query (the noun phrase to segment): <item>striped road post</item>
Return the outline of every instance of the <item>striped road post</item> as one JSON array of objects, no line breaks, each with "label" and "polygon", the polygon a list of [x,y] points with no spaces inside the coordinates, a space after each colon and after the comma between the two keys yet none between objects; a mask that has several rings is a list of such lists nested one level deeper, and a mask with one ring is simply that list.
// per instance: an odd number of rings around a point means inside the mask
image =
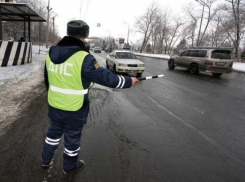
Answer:
[{"label": "striped road post", "polygon": [[14,42],[4,41],[0,41],[0,67],[4,67],[11,66],[21,65],[32,62],[32,43],[30,42]]},{"label": "striped road post", "polygon": [[159,78],[164,77],[163,73],[162,75],[150,76],[141,78],[137,78],[139,81],[151,79]]}]

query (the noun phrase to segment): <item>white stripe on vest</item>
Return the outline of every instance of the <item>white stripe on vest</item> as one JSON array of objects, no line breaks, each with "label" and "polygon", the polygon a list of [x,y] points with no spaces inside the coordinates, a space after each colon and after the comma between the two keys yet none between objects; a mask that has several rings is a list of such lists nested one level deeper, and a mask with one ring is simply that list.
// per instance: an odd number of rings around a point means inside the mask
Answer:
[{"label": "white stripe on vest", "polygon": [[52,91],[61,93],[65,94],[74,95],[84,95],[88,93],[88,89],[80,90],[65,89],[50,85],[50,87],[49,87]]}]

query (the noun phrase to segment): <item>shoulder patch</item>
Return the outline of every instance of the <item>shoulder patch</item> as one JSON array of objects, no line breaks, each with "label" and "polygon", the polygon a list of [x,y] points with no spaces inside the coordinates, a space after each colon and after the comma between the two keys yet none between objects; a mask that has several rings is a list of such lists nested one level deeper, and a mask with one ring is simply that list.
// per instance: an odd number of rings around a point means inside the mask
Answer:
[{"label": "shoulder patch", "polygon": [[99,64],[97,63],[99,62],[95,62],[94,66],[96,69],[100,68]]}]

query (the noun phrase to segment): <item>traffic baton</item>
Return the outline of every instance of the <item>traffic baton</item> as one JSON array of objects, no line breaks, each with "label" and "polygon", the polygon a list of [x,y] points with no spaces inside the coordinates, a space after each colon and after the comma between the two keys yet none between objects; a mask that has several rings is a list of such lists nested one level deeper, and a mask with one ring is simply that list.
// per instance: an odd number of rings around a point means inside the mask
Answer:
[{"label": "traffic baton", "polygon": [[164,77],[163,73],[162,75],[150,76],[141,78],[137,78],[139,81],[151,79],[159,78]]}]

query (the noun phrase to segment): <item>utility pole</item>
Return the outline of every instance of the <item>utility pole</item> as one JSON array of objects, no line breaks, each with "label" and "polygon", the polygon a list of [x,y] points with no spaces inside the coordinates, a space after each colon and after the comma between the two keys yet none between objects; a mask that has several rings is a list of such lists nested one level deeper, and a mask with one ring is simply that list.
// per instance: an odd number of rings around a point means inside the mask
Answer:
[{"label": "utility pole", "polygon": [[55,35],[55,18],[57,15],[57,13],[54,17],[53,15],[53,35]]},{"label": "utility pole", "polygon": [[127,41],[128,46],[129,44],[129,24],[128,26],[128,30]]},{"label": "utility pole", "polygon": [[124,21],[124,24],[128,25],[128,29],[127,38],[127,43],[129,46],[129,36],[130,28],[128,23]]},{"label": "utility pole", "polygon": [[111,47],[111,32],[110,31],[106,29],[108,31],[109,35],[109,44]]},{"label": "utility pole", "polygon": [[48,48],[48,44],[49,34],[49,24],[50,10],[51,12],[52,8],[50,8],[50,0],[48,0],[48,4],[47,8],[48,12],[47,19],[47,23],[46,36],[46,48]]},{"label": "utility pole", "polygon": [[53,18],[53,36],[55,32],[54,28],[55,26],[55,15]]},{"label": "utility pole", "polygon": [[39,49],[38,54],[40,54],[40,50],[41,38],[41,22],[39,22]]},{"label": "utility pole", "polygon": [[81,15],[82,7],[82,0],[81,0],[80,9],[80,14],[79,18],[81,19]]}]

